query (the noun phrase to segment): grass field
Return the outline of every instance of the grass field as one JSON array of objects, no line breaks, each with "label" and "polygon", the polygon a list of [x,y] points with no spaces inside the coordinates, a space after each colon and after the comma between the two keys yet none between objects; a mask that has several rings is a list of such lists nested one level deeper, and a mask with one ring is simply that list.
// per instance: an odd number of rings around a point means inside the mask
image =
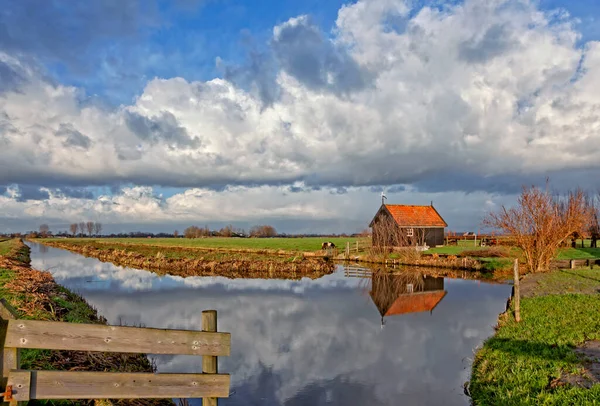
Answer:
[{"label": "grass field", "polygon": [[6,239],[2,240],[0,240],[0,255],[4,255],[2,256],[8,255],[13,248],[14,246],[14,240]]},{"label": "grass field", "polygon": [[147,245],[194,248],[231,249],[279,250],[292,251],[316,251],[321,249],[321,244],[326,241],[330,241],[336,244],[337,247],[341,249],[345,248],[347,242],[350,242],[352,248],[355,248],[357,239],[361,241],[360,243],[362,247],[366,243],[370,244],[370,238],[347,238],[337,237],[333,238],[323,237],[287,238],[239,238],[212,237],[195,239],[177,238],[76,238],[64,240],[70,243],[90,243],[97,242],[113,244],[126,244]]},{"label": "grass field", "polygon": [[[596,293],[600,287],[600,278],[596,275],[597,271],[583,270],[569,270],[544,274],[537,287],[544,296],[521,299],[521,310],[522,322],[517,324],[511,314],[501,317],[500,326],[495,336],[487,340],[475,357],[470,388],[471,394],[476,405],[583,405],[600,403],[600,384],[588,389],[567,385],[552,384],[564,374],[582,375],[582,363],[572,349],[588,340],[600,340],[600,296]],[[570,285],[570,291],[590,292],[593,294],[552,294],[564,292],[565,285]]]}]

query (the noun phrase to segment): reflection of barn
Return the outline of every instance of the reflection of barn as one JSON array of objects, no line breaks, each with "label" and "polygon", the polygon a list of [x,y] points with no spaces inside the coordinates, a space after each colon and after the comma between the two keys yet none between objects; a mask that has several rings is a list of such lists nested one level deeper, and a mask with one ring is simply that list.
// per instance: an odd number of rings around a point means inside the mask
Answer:
[{"label": "reflection of barn", "polygon": [[380,247],[385,246],[397,247],[402,246],[419,246],[426,245],[431,247],[444,244],[444,229],[448,225],[432,205],[426,206],[404,205],[394,205],[382,204],[380,208],[369,225],[372,229],[372,245]]},{"label": "reflection of barn", "polygon": [[381,273],[374,273],[372,278],[370,295],[382,318],[382,325],[384,317],[418,312],[431,312],[437,306],[447,293],[444,289],[444,278],[434,277],[429,277],[425,275],[412,273],[398,274],[394,275]]}]

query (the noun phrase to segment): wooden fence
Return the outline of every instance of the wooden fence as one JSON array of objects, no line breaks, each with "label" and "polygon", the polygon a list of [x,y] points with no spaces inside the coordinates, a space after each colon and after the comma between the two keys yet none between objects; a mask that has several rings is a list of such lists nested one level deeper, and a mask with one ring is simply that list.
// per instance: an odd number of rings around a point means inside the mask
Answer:
[{"label": "wooden fence", "polygon": [[[34,399],[126,399],[149,398],[203,398],[203,405],[217,405],[217,398],[229,397],[230,379],[229,374],[217,374],[217,356],[230,356],[230,333],[217,332],[216,310],[202,311],[202,331],[176,330],[83,324],[18,319],[13,309],[2,299],[0,303],[0,331],[2,376],[0,387],[4,389],[4,402],[10,402],[11,406]],[[113,352],[126,353],[202,355],[203,373],[171,373],[167,374],[139,373],[20,370],[19,351],[25,349],[38,349]]]}]

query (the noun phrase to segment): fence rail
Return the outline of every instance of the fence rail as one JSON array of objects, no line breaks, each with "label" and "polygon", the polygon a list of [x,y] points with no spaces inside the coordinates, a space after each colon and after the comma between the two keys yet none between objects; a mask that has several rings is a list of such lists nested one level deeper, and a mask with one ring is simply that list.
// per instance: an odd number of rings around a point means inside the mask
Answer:
[{"label": "fence rail", "polygon": [[[0,332],[2,377],[0,386],[4,391],[4,401],[14,406],[21,402],[38,399],[106,399],[161,398],[203,398],[203,405],[216,405],[216,398],[224,398],[229,396],[230,380],[229,374],[217,374],[217,356],[230,356],[231,337],[229,333],[217,332],[217,322],[216,311],[202,311],[203,331],[177,330],[67,323],[17,319],[15,312],[2,298],[0,304]],[[203,355],[203,373],[162,374],[146,373],[47,371],[20,370],[19,350],[26,349],[39,349],[160,354]]]}]

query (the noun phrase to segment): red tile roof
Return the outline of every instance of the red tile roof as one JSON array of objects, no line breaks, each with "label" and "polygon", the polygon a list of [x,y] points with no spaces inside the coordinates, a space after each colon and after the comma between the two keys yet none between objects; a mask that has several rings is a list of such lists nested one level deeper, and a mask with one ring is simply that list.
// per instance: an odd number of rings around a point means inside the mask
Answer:
[{"label": "red tile roof", "polygon": [[404,294],[399,296],[390,307],[387,311],[384,316],[388,316],[418,312],[432,311],[443,298],[446,294],[446,291],[433,291],[429,292],[421,292],[410,294]]},{"label": "red tile roof", "polygon": [[447,227],[447,224],[435,209],[433,206],[398,205],[385,205],[385,207],[391,214],[395,220],[399,225],[408,227],[412,226],[417,227]]}]

